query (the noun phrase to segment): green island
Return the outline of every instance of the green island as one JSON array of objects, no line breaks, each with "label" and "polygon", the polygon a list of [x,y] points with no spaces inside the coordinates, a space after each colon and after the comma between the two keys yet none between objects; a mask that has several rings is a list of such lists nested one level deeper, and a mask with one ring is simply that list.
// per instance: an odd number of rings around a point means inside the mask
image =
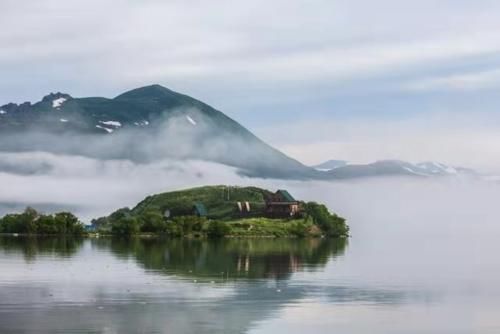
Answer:
[{"label": "green island", "polygon": [[72,213],[64,212],[48,215],[41,214],[31,208],[27,208],[23,213],[7,215],[0,219],[0,233],[10,233],[60,235],[85,235],[156,236],[199,238],[246,237],[295,237],[299,238],[310,237],[326,237],[341,238],[348,237],[349,229],[344,218],[330,212],[325,205],[314,202],[305,202],[297,200],[286,190],[271,191],[255,187],[206,186],[148,196],[133,208],[121,208],[109,215],[92,220],[91,225],[84,225]]}]

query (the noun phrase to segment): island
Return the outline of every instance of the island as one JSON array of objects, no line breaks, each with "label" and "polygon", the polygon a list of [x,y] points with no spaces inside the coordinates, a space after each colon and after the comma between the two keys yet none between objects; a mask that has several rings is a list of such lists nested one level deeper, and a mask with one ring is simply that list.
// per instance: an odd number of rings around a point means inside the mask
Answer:
[{"label": "island", "polygon": [[330,212],[326,206],[319,203],[296,200],[287,190],[281,189],[273,192],[257,187],[243,187],[218,185],[193,188],[148,196],[131,209],[126,207],[119,209],[107,216],[93,219],[90,225],[83,225],[73,214],[66,212],[49,215],[44,215],[31,208],[26,209],[24,213],[7,215],[0,219],[0,233],[51,234],[73,234],[135,236],[151,237],[158,236],[197,238],[246,237],[295,237],[299,238],[310,237],[323,237],[344,238],[349,236],[349,228],[344,218]]}]

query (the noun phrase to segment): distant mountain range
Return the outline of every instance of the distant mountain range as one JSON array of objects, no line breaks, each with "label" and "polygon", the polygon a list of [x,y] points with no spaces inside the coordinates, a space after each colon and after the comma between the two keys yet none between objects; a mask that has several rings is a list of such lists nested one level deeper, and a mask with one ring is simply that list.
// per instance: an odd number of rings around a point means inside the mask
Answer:
[{"label": "distant mountain range", "polygon": [[327,161],[312,167],[319,171],[329,171],[337,168],[346,166],[348,163],[347,161],[343,160],[329,160]]},{"label": "distant mountain range", "polygon": [[472,176],[477,174],[474,170],[460,167],[454,167],[436,162],[424,162],[415,164],[403,161],[395,160],[383,160],[368,164],[351,164],[346,161],[340,160],[330,160],[318,165],[312,167],[326,174],[332,179],[346,179],[364,177],[389,176],[408,176],[423,177],[467,175]]},{"label": "distant mountain range", "polygon": [[[152,85],[128,91],[113,98],[95,97],[75,98],[65,93],[51,93],[35,103],[26,102],[21,104],[10,103],[0,106],[0,152],[19,152],[36,151],[87,156],[102,159],[127,159],[142,163],[166,158],[173,159],[196,159],[216,162],[237,168],[239,173],[246,176],[267,178],[332,180],[376,176],[437,176],[463,174],[473,174],[473,171],[462,168],[455,168],[432,162],[415,164],[399,161],[387,160],[365,165],[354,165],[342,160],[331,160],[314,167],[306,166],[262,141],[244,127],[221,112],[200,101],[158,85]],[[22,174],[32,173],[37,164],[25,164],[21,166],[11,161],[0,160],[0,171]],[[50,170],[51,166],[42,164],[43,170]]]}]

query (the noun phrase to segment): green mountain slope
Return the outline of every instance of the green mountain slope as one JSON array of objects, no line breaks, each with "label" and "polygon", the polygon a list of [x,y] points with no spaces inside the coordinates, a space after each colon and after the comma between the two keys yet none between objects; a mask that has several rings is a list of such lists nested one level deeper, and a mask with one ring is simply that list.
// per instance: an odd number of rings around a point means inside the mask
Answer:
[{"label": "green mountain slope", "polygon": [[222,186],[207,186],[165,193],[149,196],[132,209],[131,213],[135,215],[140,215],[146,212],[151,211],[163,214],[168,208],[173,216],[192,214],[194,203],[203,203],[207,210],[208,217],[214,219],[228,219],[237,217],[236,202],[243,202],[248,201],[254,211],[258,211],[264,207],[265,197],[272,193],[267,190],[255,187],[230,187]]},{"label": "green mountain slope", "polygon": [[317,171],[304,165],[266,144],[241,125],[221,112],[200,101],[158,85],[153,85],[132,90],[111,99],[102,97],[74,98],[67,94],[59,93],[47,95],[38,103],[7,104],[0,107],[0,137],[8,138],[0,142],[0,151],[25,151],[34,150],[70,154],[77,154],[107,159],[127,159],[142,161],[166,158],[185,159],[198,159],[217,162],[238,168],[241,173],[251,176],[285,178],[310,178],[319,175]]}]

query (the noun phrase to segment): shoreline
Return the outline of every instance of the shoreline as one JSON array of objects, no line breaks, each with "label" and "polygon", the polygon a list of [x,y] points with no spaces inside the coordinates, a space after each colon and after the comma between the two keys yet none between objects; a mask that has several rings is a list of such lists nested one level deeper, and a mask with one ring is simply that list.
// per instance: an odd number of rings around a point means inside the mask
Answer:
[{"label": "shoreline", "polygon": [[71,234],[39,234],[17,233],[0,233],[0,236],[17,237],[48,237],[53,238],[57,237],[83,238],[95,239],[100,238],[125,238],[129,239],[133,238],[148,239],[180,239],[203,240],[237,239],[347,239],[351,236],[329,237],[322,235],[313,235],[301,237],[292,235],[281,236],[269,235],[228,235],[218,238],[211,238],[203,235],[197,236],[190,235],[182,236],[172,236],[165,234],[142,233],[131,235],[108,234],[94,233],[88,233],[79,235]]}]

